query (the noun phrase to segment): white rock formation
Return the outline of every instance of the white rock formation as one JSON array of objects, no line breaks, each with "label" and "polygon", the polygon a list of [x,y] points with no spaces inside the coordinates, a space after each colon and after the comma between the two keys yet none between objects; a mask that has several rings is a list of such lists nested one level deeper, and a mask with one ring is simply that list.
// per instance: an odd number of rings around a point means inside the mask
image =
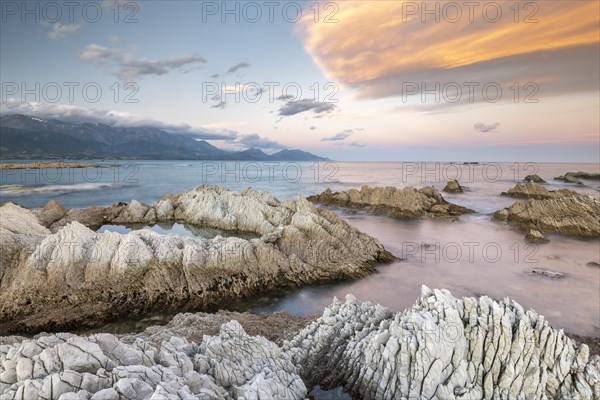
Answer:
[{"label": "white rock formation", "polygon": [[[280,347],[260,336],[248,336],[236,321],[225,323],[217,336],[205,335],[199,344],[174,335],[155,348],[156,329],[150,331],[146,341],[144,333],[119,339],[110,334],[98,334],[87,337],[65,334],[43,336],[35,340],[13,338],[11,343],[0,346],[0,399],[304,399],[308,388],[318,384],[325,388],[342,386],[357,399],[558,399],[600,399],[600,356],[590,357],[586,344],[579,347],[560,330],[552,329],[544,318],[509,299],[497,303],[488,297],[456,299],[447,290],[431,290],[425,287],[415,305],[404,312],[395,314],[381,306],[359,301],[349,295],[344,303],[336,301],[317,319]],[[190,318],[185,315],[172,329]]]},{"label": "white rock formation", "polygon": [[353,296],[348,296],[345,303],[334,302],[317,321],[313,322],[283,347],[293,355],[293,362],[302,366],[301,375],[309,387],[316,384],[326,387],[342,386],[357,398],[368,399],[579,399],[600,399],[600,357],[595,356],[590,359],[587,344],[578,348],[562,331],[553,329],[543,317],[531,310],[526,311],[510,298],[498,303],[487,297],[456,299],[447,290],[430,290],[424,286],[421,296],[413,307],[395,315],[382,306],[359,302]]},{"label": "white rock formation", "polygon": [[223,325],[219,336],[205,336],[199,345],[178,337],[173,337],[156,348],[139,339],[130,345],[121,342],[111,334],[98,334],[85,338],[69,334],[58,334],[0,346],[0,399],[83,399],[87,400],[118,399],[142,400],[157,399],[303,399],[306,394],[306,388],[290,359],[278,346],[262,337],[249,337],[235,320]]}]

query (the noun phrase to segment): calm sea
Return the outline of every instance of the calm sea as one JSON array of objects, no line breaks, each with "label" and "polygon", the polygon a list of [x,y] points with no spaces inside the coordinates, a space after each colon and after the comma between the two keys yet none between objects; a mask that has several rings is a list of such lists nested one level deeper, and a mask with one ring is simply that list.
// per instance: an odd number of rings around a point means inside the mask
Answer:
[{"label": "calm sea", "polygon": [[[448,179],[458,179],[468,190],[461,194],[443,194],[447,200],[476,210],[479,214],[461,217],[459,222],[441,222],[424,219],[411,221],[337,211],[349,223],[379,239],[391,252],[406,260],[378,267],[378,273],[361,280],[304,288],[276,297],[266,297],[232,307],[262,313],[284,310],[296,315],[320,314],[335,296],[342,298],[349,292],[361,299],[379,303],[399,311],[413,304],[423,284],[435,288],[447,288],[456,296],[486,295],[498,299],[510,297],[544,315],[554,326],[579,335],[600,336],[600,268],[586,265],[590,262],[600,262],[600,239],[582,240],[550,235],[550,243],[533,247],[524,241],[523,234],[504,224],[491,221],[491,214],[516,200],[499,195],[530,174],[536,173],[546,180],[550,189],[569,188],[583,193],[600,194],[600,181],[584,181],[585,185],[566,184],[552,179],[569,171],[600,172],[598,164],[514,163],[451,164],[426,162],[386,163],[313,162],[303,163],[160,161],[119,162],[93,161],[105,167],[84,169],[0,170],[0,202],[11,201],[27,207],[42,206],[50,200],[57,200],[67,207],[105,206],[119,201],[128,202],[132,199],[153,203],[167,194],[182,192],[203,184],[214,184],[237,190],[249,187],[273,192],[280,200],[319,193],[326,189],[345,190],[363,186],[418,186],[432,185],[441,190]],[[201,231],[177,224],[151,228],[162,232],[202,236]],[[532,269],[556,271],[565,275],[563,279],[550,279],[531,273]],[[104,227],[103,230],[127,231],[122,227]]]}]

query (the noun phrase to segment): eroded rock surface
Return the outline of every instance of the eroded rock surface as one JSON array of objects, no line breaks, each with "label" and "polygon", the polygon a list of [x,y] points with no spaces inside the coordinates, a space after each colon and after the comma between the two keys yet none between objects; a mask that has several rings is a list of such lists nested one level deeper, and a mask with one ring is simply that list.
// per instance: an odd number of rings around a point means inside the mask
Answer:
[{"label": "eroded rock surface", "polygon": [[600,394],[600,356],[589,357],[587,344],[579,347],[560,330],[552,329],[543,317],[509,299],[497,303],[488,297],[456,299],[447,291],[424,288],[421,296],[413,307],[396,315],[382,306],[359,302],[350,295],[344,303],[336,302],[328,308],[320,319],[312,323],[283,348],[292,354],[294,363],[302,366],[300,373],[309,387],[317,383],[326,388],[342,386],[356,398],[369,399],[433,398],[442,399],[596,399]]},{"label": "eroded rock surface", "polygon": [[157,347],[164,341],[168,341],[173,336],[181,337],[191,342],[200,343],[204,335],[218,335],[222,325],[232,320],[237,321],[250,336],[260,335],[277,344],[282,344],[284,340],[290,340],[307,325],[315,320],[317,316],[296,317],[280,311],[266,316],[262,316],[246,312],[220,311],[216,313],[178,313],[167,325],[151,326],[140,333],[134,334],[121,335],[120,339],[127,343],[132,343],[139,338]]},{"label": "eroded rock surface", "polygon": [[428,217],[446,219],[457,219],[459,215],[475,212],[469,209],[446,201],[439,192],[432,186],[419,189],[408,187],[401,189],[394,187],[373,187],[363,186],[360,191],[355,189],[341,192],[333,192],[329,189],[318,195],[308,197],[308,200],[325,205],[364,209],[373,214],[382,214],[402,218],[411,218]]},{"label": "eroded rock surface", "polygon": [[305,399],[307,390],[289,356],[276,345],[263,337],[247,335],[238,322],[232,321],[222,325],[218,336],[205,336],[198,344],[176,336],[171,337],[156,347],[139,338],[131,344],[126,344],[109,334],[98,334],[86,337],[63,333],[0,346],[0,399],[136,399],[287,399]]},{"label": "eroded rock surface", "polygon": [[576,196],[577,192],[567,189],[562,189],[554,191],[549,190],[543,185],[533,182],[528,182],[524,184],[518,184],[506,192],[502,192],[501,194],[507,196],[528,198],[537,199],[544,199],[557,198],[567,196]]},{"label": "eroded rock surface", "polygon": [[213,309],[233,300],[266,292],[316,283],[363,277],[372,272],[376,263],[395,259],[376,239],[353,228],[331,211],[319,209],[303,198],[280,202],[271,195],[251,189],[238,193],[212,186],[201,186],[189,192],[164,198],[152,207],[133,201],[128,205],[117,205],[109,209],[93,208],[91,214],[118,223],[132,223],[172,220],[222,229],[255,232],[261,238],[248,240],[235,237],[205,239],[159,234],[149,230],[140,230],[124,234],[110,232],[96,233],[77,220],[87,223],[98,219],[89,217],[85,210],[69,210],[63,218],[51,223],[54,228],[66,219],[68,223],[53,234],[40,221],[50,222],[49,214],[56,215],[54,206],[31,211],[9,203],[0,207],[2,256],[0,270],[0,321],[7,332],[29,332],[77,328],[152,310],[168,310]]},{"label": "eroded rock surface", "polygon": [[304,399],[308,390],[317,384],[326,389],[342,386],[356,399],[596,399],[600,394],[600,356],[590,356],[588,345],[578,345],[560,330],[553,329],[543,317],[511,300],[495,301],[487,297],[456,299],[447,290],[432,290],[423,286],[422,294],[412,307],[400,313],[394,313],[381,306],[359,301],[349,294],[344,302],[335,301],[318,319],[308,325],[290,340],[279,346],[262,337],[248,335],[237,321],[224,323],[217,335],[206,335],[198,342],[178,336],[173,327],[183,327],[191,315],[183,315],[168,329],[169,339],[161,339],[152,329],[138,335],[119,338],[108,334],[97,334],[86,337],[68,334],[59,334],[30,339],[14,338],[0,347],[0,395],[2,399],[40,398],[51,399]]},{"label": "eroded rock surface", "polygon": [[494,213],[494,219],[501,221],[506,221],[516,224],[518,228],[527,231],[533,229],[542,232],[550,232],[582,237],[600,237],[600,221],[598,217],[600,213],[600,199],[594,196],[574,193],[569,195],[562,191],[555,192],[563,195],[554,195],[550,198],[540,200],[534,199],[516,202],[509,207]]}]

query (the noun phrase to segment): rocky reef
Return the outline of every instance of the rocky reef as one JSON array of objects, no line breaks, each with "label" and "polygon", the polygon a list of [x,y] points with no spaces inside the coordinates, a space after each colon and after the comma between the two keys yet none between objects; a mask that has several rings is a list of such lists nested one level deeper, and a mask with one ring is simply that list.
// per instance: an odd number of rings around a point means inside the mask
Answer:
[{"label": "rocky reef", "polygon": [[568,196],[576,196],[577,192],[567,189],[562,189],[554,191],[549,190],[543,185],[531,181],[524,184],[519,184],[505,192],[500,193],[506,196],[530,198],[533,199],[547,199]]},{"label": "rocky reef", "polygon": [[563,181],[569,183],[574,183],[582,185],[584,183],[579,179],[596,180],[600,180],[600,173],[591,173],[579,171],[577,172],[568,172],[562,176],[556,177],[553,179]]},{"label": "rocky reef", "polygon": [[419,189],[408,187],[401,189],[394,187],[373,187],[363,186],[360,190],[352,189],[341,192],[333,192],[329,189],[318,195],[308,197],[309,201],[321,204],[357,209],[364,209],[373,214],[381,214],[401,218],[411,218],[428,217],[440,219],[456,219],[462,214],[472,213],[475,211],[446,201],[439,192],[432,186]]},{"label": "rocky reef", "polygon": [[[54,331],[80,327],[157,310],[213,310],[231,301],[250,296],[310,284],[363,277],[373,272],[376,263],[395,259],[376,239],[353,228],[331,211],[317,208],[305,199],[278,201],[271,194],[250,189],[237,193],[214,186],[202,186],[179,195],[168,196],[151,206],[134,201],[105,208],[95,207],[84,210],[65,210],[56,202],[32,211],[10,203],[0,206],[0,229],[0,329],[4,332],[34,332],[42,330]],[[253,232],[261,238],[247,240],[236,237],[205,239],[159,234],[147,229],[123,234],[111,232],[98,233],[87,226],[96,227],[104,221],[114,223],[149,223],[159,221],[177,221],[227,230]]]},{"label": "rocky reef", "polygon": [[[105,165],[94,164],[88,163],[66,163],[62,161],[57,161],[55,162],[45,162],[23,163],[0,163],[0,170],[25,169],[46,169],[48,168],[57,169],[76,168],[74,169],[87,168],[95,168],[108,167]],[[115,166],[116,164],[110,165]]]},{"label": "rocky reef", "polygon": [[[511,300],[495,301],[487,297],[456,299],[448,291],[423,288],[421,296],[411,308],[396,314],[384,307],[360,301],[349,295],[344,302],[334,301],[319,318],[279,346],[263,337],[248,335],[236,320],[222,324],[218,335],[205,335],[197,342],[175,334],[160,341],[146,332],[133,336],[116,337],[109,334],[97,334],[85,337],[71,334],[43,335],[35,339],[5,339],[0,347],[0,399],[239,399],[305,399],[309,389],[318,384],[325,389],[343,386],[355,399],[496,399],[594,399],[600,397],[600,356],[590,356],[587,345],[578,346],[560,330],[553,329],[543,317]],[[183,316],[173,326],[183,325],[189,317]]]},{"label": "rocky reef", "polygon": [[[549,232],[581,237],[600,237],[600,221],[598,217],[600,213],[600,199],[592,195],[586,195],[562,190],[548,193],[549,198],[537,199],[533,198],[526,201],[517,201],[509,207],[496,212],[493,217],[496,220],[514,223],[518,228],[525,231],[536,230],[540,232]],[[541,193],[539,189],[541,185],[537,185],[534,192]],[[525,185],[516,185],[523,187],[535,184],[529,183]],[[527,190],[528,196],[533,192]]]}]

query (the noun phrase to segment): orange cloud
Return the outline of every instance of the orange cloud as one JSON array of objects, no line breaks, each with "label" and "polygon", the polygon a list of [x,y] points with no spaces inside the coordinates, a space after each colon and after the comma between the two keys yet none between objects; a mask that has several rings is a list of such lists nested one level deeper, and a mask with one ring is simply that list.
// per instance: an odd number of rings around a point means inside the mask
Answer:
[{"label": "orange cloud", "polygon": [[[370,81],[388,77],[414,73],[425,70],[448,70],[509,57],[595,44],[599,42],[599,25],[600,1],[534,1],[464,2],[460,1],[442,2],[396,1],[350,1],[338,2],[339,10],[335,16],[339,23],[314,22],[313,17],[304,21],[303,27],[305,49],[327,76],[345,85],[366,84]],[[437,7],[439,11],[426,14],[424,7],[431,11]],[[497,12],[497,7],[501,8],[501,16]],[[437,15],[441,19],[439,23],[435,21]]]}]

